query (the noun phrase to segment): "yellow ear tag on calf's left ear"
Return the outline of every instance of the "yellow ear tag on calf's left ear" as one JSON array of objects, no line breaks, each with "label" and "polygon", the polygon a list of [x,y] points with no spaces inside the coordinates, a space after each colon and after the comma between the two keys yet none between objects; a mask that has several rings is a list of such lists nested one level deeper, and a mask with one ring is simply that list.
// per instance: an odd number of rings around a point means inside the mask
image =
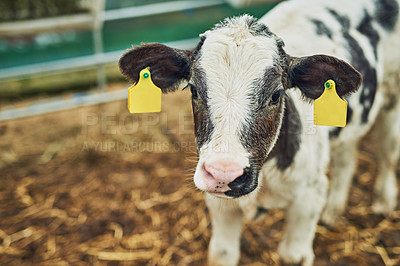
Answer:
[{"label": "yellow ear tag on calf's left ear", "polygon": [[343,127],[346,125],[347,109],[347,101],[342,98],[337,94],[335,82],[332,80],[327,80],[324,85],[325,89],[321,96],[314,101],[314,124],[317,125],[329,126],[338,127]]},{"label": "yellow ear tag on calf's left ear", "polygon": [[140,113],[161,112],[161,89],[152,82],[150,70],[147,68],[140,70],[139,78],[138,82],[130,87],[128,90],[128,108],[131,113]]}]

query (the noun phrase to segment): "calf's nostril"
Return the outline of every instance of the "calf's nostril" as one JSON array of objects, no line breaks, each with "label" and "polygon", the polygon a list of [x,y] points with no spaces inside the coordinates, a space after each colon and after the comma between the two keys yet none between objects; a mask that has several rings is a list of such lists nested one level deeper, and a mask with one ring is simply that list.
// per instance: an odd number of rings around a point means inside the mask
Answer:
[{"label": "calf's nostril", "polygon": [[244,171],[243,175],[240,176],[233,181],[228,184],[228,187],[232,189],[233,190],[240,190],[244,188],[247,184],[250,177],[250,175],[248,171]]}]

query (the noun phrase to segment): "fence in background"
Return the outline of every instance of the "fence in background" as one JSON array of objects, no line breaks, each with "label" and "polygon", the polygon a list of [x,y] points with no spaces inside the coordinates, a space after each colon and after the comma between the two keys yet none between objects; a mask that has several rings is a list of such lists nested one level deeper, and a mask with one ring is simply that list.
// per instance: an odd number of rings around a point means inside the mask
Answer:
[{"label": "fence in background", "polygon": [[[101,90],[87,93],[76,93],[67,99],[60,99],[59,97],[33,102],[27,106],[18,108],[14,108],[10,105],[4,110],[0,110],[0,121],[26,117],[85,106],[119,100],[127,98],[127,91],[123,90],[111,92],[102,91],[106,83],[105,78],[104,65],[116,63],[121,55],[124,51],[103,52],[103,46],[102,27],[105,22],[110,21],[162,14],[179,11],[190,10],[198,8],[214,6],[223,4],[225,2],[220,0],[182,1],[169,1],[164,3],[160,3],[110,10],[104,10],[104,0],[90,0],[89,13],[65,16],[53,18],[44,18],[32,21],[5,22],[0,24],[0,36],[12,36],[17,34],[36,33],[52,30],[63,30],[81,28],[90,28],[93,33],[94,54],[92,55],[15,67],[11,67],[0,71],[0,82],[5,81],[16,80],[34,76],[38,77],[83,70],[97,68],[97,74],[98,84]],[[178,48],[185,49],[189,49],[195,46],[197,39],[191,39],[168,43],[167,45]]]},{"label": "fence in background", "polygon": [[[27,117],[37,115],[66,110],[80,107],[87,106],[120,100],[127,99],[127,89],[121,89],[123,90],[110,91],[110,92],[98,90],[81,93],[74,93],[65,99],[61,97],[56,97],[45,100],[38,100],[26,106],[17,108],[10,107],[0,111],[0,121]],[[182,49],[190,49],[197,43],[197,38],[192,40],[186,40],[170,43],[166,43],[166,45]],[[122,52],[123,51],[117,51],[103,56],[101,62],[102,64],[113,63],[118,59]],[[85,59],[89,67],[91,65],[90,57]],[[61,67],[60,66],[60,71],[65,72],[66,70]]]},{"label": "fence in background", "polygon": [[[52,17],[0,23],[0,36],[11,37],[30,34],[31,35],[51,31],[60,31],[82,29],[89,29],[92,31],[94,58],[101,58],[103,52],[102,37],[102,28],[104,21],[103,17],[105,0],[81,0],[81,2],[73,2],[75,5],[72,11],[79,12],[61,16]],[[67,71],[69,67],[75,67],[79,68],[82,64],[78,64],[79,58],[69,61],[64,68],[62,64],[67,62],[48,62],[36,65],[34,64],[21,67],[14,67],[0,71],[0,81],[19,79],[28,76],[33,76],[43,74],[51,74],[57,72]],[[106,84],[104,69],[101,64],[96,64],[92,66],[97,66],[97,73],[98,84],[100,88],[104,88]],[[76,3],[82,3],[79,10]],[[16,9],[15,5],[12,9]],[[28,14],[28,11],[23,12]],[[77,63],[73,64],[74,60]],[[19,10],[12,10],[16,12]]]}]

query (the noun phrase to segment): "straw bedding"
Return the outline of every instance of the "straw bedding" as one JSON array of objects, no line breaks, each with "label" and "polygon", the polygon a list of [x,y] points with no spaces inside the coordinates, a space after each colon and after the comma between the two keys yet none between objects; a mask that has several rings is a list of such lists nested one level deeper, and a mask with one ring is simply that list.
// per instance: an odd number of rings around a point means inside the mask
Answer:
[{"label": "straw bedding", "polygon": [[[205,265],[210,231],[209,215],[203,200],[203,194],[195,189],[191,177],[196,161],[195,148],[191,128],[189,95],[185,92],[163,97],[163,113],[158,115],[139,115],[132,120],[127,113],[125,102],[118,102],[7,122],[0,122],[0,265]],[[371,214],[371,193],[376,174],[373,133],[362,142],[358,156],[359,165],[352,189],[348,208],[336,227],[331,229],[319,224],[314,244],[317,265],[398,265],[400,261],[400,210],[395,211],[389,218]],[[284,228],[284,212],[271,209],[266,216],[256,221],[246,223],[243,230],[241,265],[275,265],[280,263],[276,250]]]}]

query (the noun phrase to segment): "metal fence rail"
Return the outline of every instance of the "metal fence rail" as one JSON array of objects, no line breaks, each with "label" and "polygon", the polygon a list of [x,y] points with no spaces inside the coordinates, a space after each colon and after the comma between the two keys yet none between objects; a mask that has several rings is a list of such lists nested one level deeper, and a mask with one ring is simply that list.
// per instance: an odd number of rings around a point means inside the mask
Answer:
[{"label": "metal fence rail", "polygon": [[226,2],[222,0],[202,0],[200,1],[169,1],[165,3],[159,3],[133,7],[120,9],[108,10],[104,11],[104,21],[108,21],[124,19],[140,17],[154,15],[169,13],[179,11],[213,6],[220,5]]},{"label": "metal fence rail", "polygon": [[[224,4],[224,0],[202,0],[200,1],[171,1],[164,3],[159,3],[120,9],[106,10],[101,10],[97,13],[96,18],[101,20],[97,25],[97,36],[96,33],[96,27],[93,27],[95,48],[96,53],[91,55],[47,62],[27,65],[0,70],[0,81],[8,81],[22,79],[33,76],[40,77],[61,73],[73,72],[88,69],[98,68],[98,81],[100,88],[104,82],[104,74],[101,69],[102,65],[116,64],[120,56],[125,51],[116,51],[105,53],[102,52],[102,44],[101,27],[104,22],[125,19],[162,14]],[[84,93],[76,93],[65,99],[58,97],[33,102],[26,106],[17,108],[9,106],[0,110],[0,121],[20,118],[60,111],[91,105],[126,99],[127,97],[127,90],[119,90],[110,92],[102,91],[95,91]],[[29,29],[31,33],[36,28],[39,32],[51,29],[51,23],[48,21],[58,22],[53,30],[62,29],[69,24],[64,21],[68,18],[63,16],[64,23],[60,18],[40,19]],[[4,35],[16,33],[20,34],[26,32],[23,25],[30,22],[8,22],[4,23],[0,23],[0,34],[3,30]],[[167,43],[166,45],[182,49],[189,49],[194,48],[198,40],[197,38]],[[70,16],[70,18],[75,21],[77,17],[81,18],[84,17],[84,23],[70,24],[72,26],[83,25],[91,22],[86,14]],[[10,27],[14,29],[16,31],[10,31]],[[105,3],[101,1],[103,8]]]},{"label": "metal fence rail", "polygon": [[17,108],[11,108],[6,110],[0,111],[0,121],[15,119],[44,114],[54,112],[67,110],[76,108],[86,106],[94,105],[102,103],[120,100],[127,98],[127,90],[116,90],[118,91],[106,92],[99,92],[75,93],[71,95],[68,99],[61,99],[58,97],[48,100],[40,100],[36,102],[25,107]]},{"label": "metal fence rail", "polygon": [[[91,69],[99,65],[117,64],[119,58],[126,50],[121,50],[117,51],[109,52],[104,53],[59,60],[48,62],[33,64],[5,69],[0,71],[0,81],[5,81],[16,80],[31,76],[46,76],[61,73],[65,73]],[[197,37],[193,39],[183,40],[169,43],[169,45],[179,47],[183,49],[189,49],[193,48],[197,41]]]},{"label": "metal fence rail", "polygon": [[[19,67],[14,67],[0,70],[0,81],[5,81],[16,80],[30,76],[44,76],[61,72],[65,65],[65,71],[69,72],[75,68],[78,70],[98,67],[104,64],[112,63],[112,58],[118,58],[113,54],[121,51],[106,53],[102,53],[102,43],[101,28],[94,31],[94,42],[96,54],[64,60],[51,61],[38,64],[27,65]],[[224,4],[224,0],[202,0],[200,1],[172,1],[165,3],[149,4],[149,5],[103,11],[96,16],[101,19],[100,26],[104,22],[132,18],[162,14],[173,12],[198,8],[214,6]],[[51,21],[55,20],[59,21],[59,18],[52,18],[48,19],[41,19],[38,30],[42,30],[41,25],[45,24],[48,31],[51,27]],[[16,27],[20,30],[14,32],[22,33],[25,24],[29,28],[31,33],[34,27],[29,26],[30,22],[15,22]],[[62,25],[64,29],[70,23],[67,17],[63,17],[64,21]],[[2,28],[6,29],[0,22],[0,36],[2,32]],[[74,14],[70,19],[75,20],[76,18]],[[87,15],[76,15],[77,16],[85,16],[87,21]],[[12,23],[7,22],[6,24],[11,26]],[[52,29],[58,29],[56,27]]]},{"label": "metal fence rail", "polygon": [[[74,93],[68,99],[63,99],[60,97],[56,97],[44,100],[39,100],[31,103],[27,106],[16,108],[9,106],[3,110],[0,110],[0,121],[9,120],[60,111],[86,106],[120,100],[127,99],[127,89],[108,92],[104,91],[92,91],[84,93]],[[91,57],[78,59],[59,60],[61,61],[51,67],[58,67],[60,72],[75,71],[78,64],[80,68],[92,67]],[[194,48],[198,40],[196,38],[187,40],[165,43],[165,45],[181,49],[189,49]],[[125,51],[118,51],[105,54],[97,59],[99,64],[116,63],[119,57]],[[44,70],[27,69],[26,71],[42,71]],[[44,65],[43,68],[46,68],[50,66]]]}]

